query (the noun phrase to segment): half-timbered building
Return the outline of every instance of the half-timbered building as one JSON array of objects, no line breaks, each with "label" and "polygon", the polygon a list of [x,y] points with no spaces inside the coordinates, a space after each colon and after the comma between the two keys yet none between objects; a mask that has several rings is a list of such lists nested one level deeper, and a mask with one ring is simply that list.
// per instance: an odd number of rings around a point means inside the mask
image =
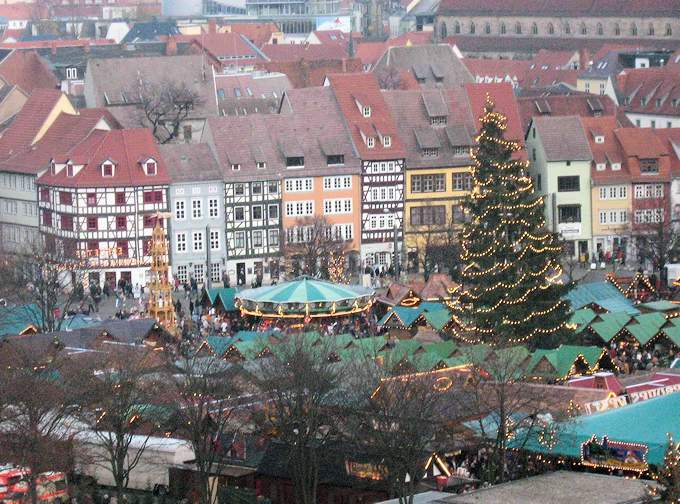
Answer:
[{"label": "half-timbered building", "polygon": [[387,268],[399,257],[403,235],[404,182],[406,153],[394,122],[380,90],[376,77],[372,74],[338,74],[327,77],[326,84],[332,90],[361,161],[362,193],[361,212],[362,216],[361,237],[361,256],[364,266]]},{"label": "half-timbered building", "polygon": [[55,152],[51,164],[37,179],[40,230],[45,239],[47,249],[63,252],[64,256],[81,260],[89,272],[90,282],[115,284],[122,279],[133,284],[145,285],[146,273],[151,261],[149,250],[152,234],[157,218],[161,218],[161,225],[165,226],[166,217],[162,214],[168,211],[167,194],[169,180],[164,163],[150,131],[145,129],[110,130],[94,130],[79,144],[65,152]]},{"label": "half-timbered building", "polygon": [[208,120],[205,137],[216,155],[224,176],[225,184],[225,206],[227,261],[227,273],[232,283],[243,285],[258,279],[265,281],[278,278],[281,248],[281,193],[280,166],[274,161],[279,159],[268,139],[271,116],[254,115],[248,116],[212,118]]}]

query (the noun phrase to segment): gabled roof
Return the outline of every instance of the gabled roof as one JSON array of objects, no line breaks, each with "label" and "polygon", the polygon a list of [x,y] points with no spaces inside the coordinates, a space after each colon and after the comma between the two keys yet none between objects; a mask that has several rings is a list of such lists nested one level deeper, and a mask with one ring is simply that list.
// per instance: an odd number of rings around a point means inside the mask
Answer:
[{"label": "gabled roof", "polygon": [[631,300],[627,299],[615,286],[608,282],[602,281],[600,282],[583,283],[579,284],[564,297],[571,302],[571,309],[575,310],[592,304],[596,304],[608,311],[613,312],[624,312],[633,315],[640,313],[634,306]]},{"label": "gabled roof", "polygon": [[[74,165],[83,165],[82,169],[72,177],[68,177],[64,168],[55,175],[49,169],[38,179],[37,184],[73,187],[111,187],[165,184],[170,182],[165,165],[150,129],[133,129],[104,131],[95,130],[84,140],[68,151],[55,152],[54,158],[56,163],[64,163],[71,159]],[[107,160],[116,160],[114,175],[110,177],[102,177],[101,164]],[[151,158],[157,162],[157,175],[146,175],[141,164]]]},{"label": "gabled roof", "polygon": [[30,95],[35,89],[56,89],[58,82],[55,76],[42,59],[35,51],[25,51],[15,50],[0,62],[0,77],[9,84],[18,86],[21,90]]},{"label": "gabled roof", "polygon": [[478,83],[494,83],[510,81],[516,85],[521,85],[532,62],[526,60],[494,59],[478,58],[464,58],[463,62]]},{"label": "gabled roof", "polygon": [[243,35],[236,33],[205,33],[198,35],[179,35],[172,37],[179,42],[185,42],[189,41],[194,42],[209,52],[216,58],[223,62],[225,65],[232,64],[236,61],[252,60],[253,64],[258,60],[263,60],[260,53],[253,47],[248,39]]},{"label": "gabled roof", "polygon": [[242,23],[229,23],[226,28],[233,33],[237,33],[243,35],[254,44],[258,48],[270,42],[272,35],[280,31],[276,24],[272,22],[259,22],[251,23],[246,22]]},{"label": "gabled roof", "polygon": [[506,138],[518,141],[523,143],[524,137],[519,110],[512,86],[507,83],[500,83],[496,84],[466,84],[465,89],[467,93],[472,116],[474,118],[475,130],[479,129],[479,122],[484,112],[487,94],[492,98],[495,104],[495,110],[504,114],[507,118],[507,123]]},{"label": "gabled roof", "polygon": [[169,35],[179,35],[180,31],[174,21],[159,21],[155,20],[148,22],[139,22],[135,23],[125,37],[122,39],[121,44],[127,44],[137,42],[145,42],[162,40]]},{"label": "gabled roof", "polygon": [[519,97],[517,100],[524,130],[526,131],[532,118],[539,116],[570,116],[593,117],[597,115],[604,116],[615,116],[617,112],[616,106],[609,96],[596,96],[585,94],[576,94],[562,95],[548,94],[547,96],[535,97]]},{"label": "gabled roof", "polygon": [[[625,163],[624,155],[615,133],[619,126],[618,120],[614,115],[598,117],[580,117],[584,132],[588,140],[593,157],[593,164],[591,170],[591,178],[595,184],[611,184],[629,182],[631,178],[627,163]],[[595,140],[598,135],[604,138],[604,142],[598,144]],[[597,170],[597,164],[605,164],[605,170]],[[620,169],[613,171],[613,164],[620,163]]]},{"label": "gabled roof", "polygon": [[[406,153],[396,125],[378,85],[377,80],[373,74],[337,74],[328,76],[329,84],[342,113],[345,122],[351,134],[355,148],[359,153],[362,159],[397,159],[406,157]],[[375,137],[375,147],[369,149],[363,139],[362,134]],[[391,143],[390,147],[384,147],[377,135],[390,136]],[[364,117],[356,102],[360,102],[362,107],[370,107],[371,111],[370,117]]]},{"label": "gabled roof", "polygon": [[601,313],[598,318],[599,320],[590,324],[591,329],[605,342],[609,342],[613,338],[618,335],[621,330],[631,321],[631,314],[621,312]]},{"label": "gabled roof", "polygon": [[463,63],[454,52],[452,47],[447,44],[400,46],[388,47],[385,53],[376,64],[373,71],[378,72],[385,68],[392,68],[403,69],[411,72],[422,87],[453,87],[474,81],[473,77]]},{"label": "gabled roof", "polygon": [[623,108],[628,112],[647,114],[677,116],[680,112],[680,65],[667,65],[662,67],[631,69],[626,69],[619,80],[621,84],[620,93],[623,97],[619,101],[623,104]]},{"label": "gabled roof", "polygon": [[672,177],[680,177],[680,128],[661,128],[653,130],[656,135],[664,144],[668,152],[670,160]]},{"label": "gabled roof", "polygon": [[302,44],[265,44],[261,49],[264,54],[272,61],[296,61],[301,59],[310,60],[317,60],[340,59],[347,58],[348,54],[345,48],[340,45],[334,44],[311,44],[306,43]]},{"label": "gabled roof", "polygon": [[579,116],[551,117],[538,116],[533,119],[533,124],[537,132],[540,142],[543,147],[548,162],[561,161],[589,161],[593,159],[588,140],[584,134]]},{"label": "gabled roof", "polygon": [[523,16],[528,12],[537,17],[545,16],[550,17],[595,17],[604,16],[627,17],[651,17],[655,16],[670,17],[680,16],[680,6],[672,0],[653,0],[642,2],[638,0],[541,0],[442,0],[438,11],[438,15],[456,15],[467,16],[471,15],[486,16]]},{"label": "gabled roof", "polygon": [[194,144],[180,143],[178,144],[165,144],[159,145],[159,150],[167,168],[169,177],[172,183],[178,183],[223,180],[223,174],[211,149],[207,144]]},{"label": "gabled roof", "polygon": [[625,156],[640,158],[658,158],[667,155],[667,150],[652,128],[619,128],[614,132],[617,138],[622,147]]}]

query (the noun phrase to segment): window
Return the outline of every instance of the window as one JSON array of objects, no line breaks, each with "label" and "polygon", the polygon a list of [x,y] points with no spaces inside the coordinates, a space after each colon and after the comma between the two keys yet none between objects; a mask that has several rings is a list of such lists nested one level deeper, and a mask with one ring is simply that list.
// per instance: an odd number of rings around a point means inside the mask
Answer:
[{"label": "window", "polygon": [[640,159],[640,172],[643,174],[659,174],[658,160],[656,159]]},{"label": "window", "polygon": [[73,229],[73,217],[70,215],[61,215],[60,219],[61,229],[64,230],[72,231]]},{"label": "window", "polygon": [[441,205],[431,206],[412,207],[410,210],[411,225],[415,226],[422,225],[444,225],[446,220],[445,210],[445,206]]},{"label": "window", "polygon": [[314,201],[298,201],[296,202],[290,202],[286,203],[286,216],[292,217],[297,216],[308,216],[313,215],[314,211]]},{"label": "window", "polygon": [[558,207],[558,223],[572,223],[581,222],[581,210],[580,205],[566,205]]},{"label": "window", "polygon": [[187,251],[187,236],[185,232],[180,232],[182,233],[176,233],[176,252],[181,253],[183,253]]},{"label": "window", "polygon": [[245,211],[244,207],[235,207],[234,210],[234,220],[237,221],[244,221],[245,219]]},{"label": "window", "polygon": [[467,191],[471,190],[472,182],[472,177],[470,173],[453,173],[453,190],[458,191]]},{"label": "window", "polygon": [[581,35],[587,35],[587,28],[585,23],[581,23],[580,27],[580,31]]},{"label": "window", "polygon": [[597,35],[601,35],[600,36],[604,34],[603,26],[601,23],[597,23],[596,27]]},{"label": "window", "polygon": [[343,165],[344,163],[344,155],[330,155],[328,156],[327,157],[327,164],[330,165]]},{"label": "window", "polygon": [[557,182],[558,180],[558,192],[574,192],[580,190],[580,183],[579,176],[559,176]]},{"label": "window", "polygon": [[146,173],[149,177],[150,176],[156,175],[157,171],[157,166],[155,161],[151,160],[147,161],[145,165],[146,169]]},{"label": "window", "polygon": [[119,258],[125,258],[129,257],[129,249],[128,242],[126,241],[117,241],[116,244],[116,256]]},{"label": "window", "polygon": [[564,30],[565,34],[571,34],[571,28],[569,23],[565,23],[564,28]]},{"label": "window", "polygon": [[40,201],[46,202],[50,202],[50,193],[48,188],[41,188],[40,191]]},{"label": "window", "polygon": [[286,160],[286,167],[289,168],[295,169],[296,168],[303,168],[304,166],[304,157],[300,156],[295,156],[297,157],[287,157]]},{"label": "window", "polygon": [[118,215],[120,216],[116,216],[116,229],[119,230],[125,230],[127,227],[127,217],[123,215]]},{"label": "window", "polygon": [[630,28],[630,32],[632,36],[636,36],[638,35],[638,31],[637,27],[635,23],[632,23]]},{"label": "window", "polygon": [[460,34],[461,30],[460,22],[456,21],[454,23],[454,33],[456,34]]},{"label": "window", "polygon": [[178,220],[184,220],[185,218],[185,201],[183,200],[179,200],[175,201],[175,218]]},{"label": "window", "polygon": [[672,29],[671,24],[666,24],[665,27],[665,36],[669,37],[672,36]]},{"label": "window", "polygon": [[476,27],[474,22],[472,22],[470,23],[469,32],[471,34],[475,34],[476,30]]},{"label": "window", "polygon": [[240,171],[241,167],[241,165],[237,163],[232,163],[231,166],[232,171]]},{"label": "window", "polygon": [[538,175],[537,173],[537,178],[536,182],[537,184],[537,188],[539,191],[542,190],[542,177],[540,173]]},{"label": "window", "polygon": [[163,190],[158,190],[156,191],[145,191],[143,194],[143,198],[144,204],[163,203]]},{"label": "window", "polygon": [[263,219],[263,208],[261,205],[257,205],[252,207],[252,219],[255,220],[259,220]]},{"label": "window", "polygon": [[484,30],[485,34],[490,34],[491,32],[491,27],[490,23],[486,22],[485,25]]},{"label": "window", "polygon": [[279,245],[279,230],[277,229],[273,229],[269,230],[269,246],[272,247],[278,247]]},{"label": "window", "polygon": [[522,26],[520,22],[517,22],[515,25],[515,33],[517,34],[521,34],[522,32]]},{"label": "window", "polygon": [[500,34],[506,34],[506,27],[505,23],[501,23],[500,28]]},{"label": "window", "polygon": [[271,219],[278,219],[279,217],[279,206],[275,204],[273,205],[269,205],[268,210],[268,218]]},{"label": "window", "polygon": [[102,176],[105,177],[113,177],[114,175],[114,165],[110,163],[104,163],[102,166]]},{"label": "window", "polygon": [[648,35],[650,36],[654,36],[655,34],[655,29],[652,23],[651,22],[648,26]]},{"label": "window", "polygon": [[66,69],[66,76],[67,80],[75,80],[79,77],[78,76],[77,68],[73,67],[70,67]]},{"label": "window", "polygon": [[388,148],[391,146],[391,136],[385,135],[382,139],[383,147]]},{"label": "window", "polygon": [[243,231],[239,231],[234,234],[234,247],[237,248],[245,248],[245,234]]},{"label": "window", "polygon": [[347,214],[352,212],[352,198],[344,198],[342,199],[328,199],[324,200],[324,214]]},{"label": "window", "polygon": [[369,149],[372,148],[374,148],[375,144],[375,138],[373,137],[367,137],[366,140],[366,144]]},{"label": "window", "polygon": [[209,201],[209,217],[212,218],[217,218],[219,215],[219,206],[218,199],[216,198],[210,198]]},{"label": "window", "polygon": [[143,227],[146,228],[154,228],[156,224],[157,220],[156,216],[154,215],[144,215],[143,218]]},{"label": "window", "polygon": [[193,199],[192,202],[192,218],[195,219],[201,219],[203,215],[202,212],[202,200],[198,199]]},{"label": "window", "polygon": [[549,35],[553,35],[555,32],[554,26],[552,23],[548,23],[548,27],[547,30]]},{"label": "window", "polygon": [[194,231],[193,234],[193,251],[196,252],[201,252],[204,250],[203,241],[204,240],[202,231]]},{"label": "window", "polygon": [[256,163],[256,168],[261,170],[262,169],[266,169],[266,162],[259,161],[257,162]]},{"label": "window", "polygon": [[251,188],[251,193],[254,195],[261,195],[263,187],[261,182],[253,182]]},{"label": "window", "polygon": [[439,148],[423,148],[422,151],[422,156],[425,157],[430,158],[434,158],[438,157],[439,152]]},{"label": "window", "polygon": [[414,175],[411,179],[411,191],[419,193],[426,192],[441,192],[445,191],[445,174],[437,174],[435,175]]},{"label": "window", "polygon": [[620,36],[621,34],[621,29],[619,24],[617,23],[615,23],[614,28],[614,35],[616,36]]},{"label": "window", "polygon": [[115,204],[118,205],[125,205],[126,203],[125,193],[123,192],[116,192],[115,195]]},{"label": "window", "polygon": [[270,195],[274,195],[278,194],[279,190],[279,187],[278,182],[274,181],[270,181],[269,183],[268,181],[268,192]]},{"label": "window", "polygon": [[655,120],[651,120],[650,123],[650,127],[654,129],[655,127],[656,129],[656,122]]},{"label": "window", "polygon": [[244,195],[245,190],[244,189],[244,184],[235,184],[234,187],[234,194],[237,195]]},{"label": "window", "polygon": [[212,282],[217,283],[221,281],[221,265],[218,263],[214,263],[210,264],[210,278]]},{"label": "window", "polygon": [[309,192],[313,191],[313,178],[296,178],[294,179],[285,179],[285,188],[286,192]]},{"label": "window", "polygon": [[60,191],[59,194],[59,203],[63,205],[72,205],[72,193],[67,191]]},{"label": "window", "polygon": [[263,246],[263,232],[260,230],[254,230],[252,234],[253,243],[253,247],[259,248]]},{"label": "window", "polygon": [[533,35],[537,35],[538,33],[538,27],[536,23],[533,23],[531,29],[531,34]]},{"label": "window", "polygon": [[90,231],[97,230],[98,228],[98,218],[96,217],[87,217],[87,221],[86,222],[87,226],[87,230]]},{"label": "window", "polygon": [[185,265],[180,265],[176,267],[176,276],[180,283],[184,284],[188,281],[187,272],[187,266]]},{"label": "window", "polygon": [[195,279],[198,283],[203,283],[205,278],[204,277],[204,264],[200,263],[202,264],[194,264],[194,268],[193,275]]},{"label": "window", "polygon": [[220,231],[218,230],[210,230],[210,249],[213,250],[220,250]]},{"label": "window", "polygon": [[371,107],[369,106],[363,106],[362,109],[362,116],[366,118],[371,117]]},{"label": "window", "polygon": [[323,182],[323,187],[324,191],[336,190],[347,189],[351,189],[352,184],[351,183],[352,181],[351,176],[332,176],[328,177],[324,177]]},{"label": "window", "polygon": [[656,208],[654,209],[636,210],[634,214],[634,219],[636,224],[651,223],[658,223],[664,221],[664,212],[662,208]]}]

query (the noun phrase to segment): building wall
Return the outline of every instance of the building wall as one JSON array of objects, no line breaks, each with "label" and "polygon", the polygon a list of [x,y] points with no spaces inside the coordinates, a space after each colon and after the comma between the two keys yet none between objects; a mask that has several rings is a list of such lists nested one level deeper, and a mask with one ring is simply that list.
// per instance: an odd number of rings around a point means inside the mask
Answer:
[{"label": "building wall", "polygon": [[3,250],[16,251],[32,245],[38,236],[38,211],[37,194],[35,184],[35,176],[3,172],[0,172],[0,220],[2,244]]},{"label": "building wall", "polygon": [[[599,244],[604,253],[615,251],[617,243],[620,245],[625,237],[629,248],[631,231],[632,187],[630,183],[621,183],[623,184],[602,185],[593,186],[591,190],[593,250],[597,254]],[[626,212],[626,221],[622,223],[621,212]],[[616,223],[612,223],[611,212],[615,212]],[[621,187],[625,187],[625,197],[621,197]],[[601,212],[606,212],[605,217],[601,218]],[[611,197],[615,191],[617,197]]]},{"label": "building wall", "polygon": [[673,128],[680,127],[680,116],[673,116],[653,114],[644,114],[627,112],[626,115],[631,122],[637,127],[650,128]]},{"label": "building wall", "polygon": [[[525,36],[529,35],[577,38],[616,38],[664,39],[677,40],[680,36],[680,20],[669,17],[648,18],[606,17],[575,17],[571,18],[553,17],[511,16],[462,16],[438,15],[435,22],[438,36],[442,35],[442,24],[446,24],[446,35],[453,36],[457,34],[455,28],[456,21],[460,24],[460,34],[467,34],[497,36]],[[671,36],[666,36],[666,25],[670,25],[672,32]],[[515,27],[518,22],[521,26],[521,34],[516,34]],[[650,36],[649,31],[650,24],[654,30],[654,34]],[[632,31],[633,25],[637,26],[637,36]],[[537,33],[532,33],[532,27],[535,22]],[[502,33],[501,25],[505,23],[505,34]],[[585,35],[581,31],[582,25],[587,29]],[[615,33],[617,24],[621,33]],[[567,34],[567,24],[571,28]],[[489,32],[485,29],[488,22]],[[553,33],[549,32],[552,25]],[[474,32],[471,27],[474,22]]]},{"label": "building wall", "polygon": [[587,78],[579,77],[577,80],[577,90],[583,92],[604,96],[608,96],[610,98],[618,105],[618,99],[611,78]]},{"label": "building wall", "polygon": [[9,93],[0,104],[0,124],[4,123],[17,114],[25,104],[28,98],[25,94],[15,87]]},{"label": "building wall", "polygon": [[[349,244],[350,250],[359,251],[361,243],[361,178],[357,175],[330,175],[325,177],[307,177],[285,178],[282,184],[282,223],[284,232],[301,224],[305,217],[287,215],[287,203],[303,201],[313,201],[313,215],[308,217],[323,217],[331,226],[352,226],[351,240]],[[344,205],[340,212],[335,212],[334,205],[329,214],[325,206],[325,200],[351,200],[351,210],[347,211]],[[350,179],[351,186],[347,189],[343,183],[341,188],[335,189],[333,183],[334,179]],[[302,186],[303,190],[296,190],[296,178],[298,187]],[[324,179],[329,179],[330,185],[324,183]],[[311,187],[308,182],[302,179],[311,180]],[[343,229],[343,239],[347,236]]]},{"label": "building wall", "polygon": [[[207,182],[172,183],[169,191],[171,216],[169,226],[170,255],[174,275],[183,283],[192,276],[201,284],[209,277],[211,285],[222,282],[222,274],[226,269],[227,254],[224,199],[224,182],[216,180]],[[217,240],[211,239],[211,234],[217,234]],[[194,237],[199,238],[194,244]],[[212,247],[217,243],[217,248]]]}]

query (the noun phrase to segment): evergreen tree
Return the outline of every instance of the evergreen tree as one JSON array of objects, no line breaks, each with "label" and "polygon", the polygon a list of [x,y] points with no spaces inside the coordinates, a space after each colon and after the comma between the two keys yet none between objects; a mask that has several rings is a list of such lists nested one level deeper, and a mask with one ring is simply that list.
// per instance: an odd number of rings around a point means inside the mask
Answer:
[{"label": "evergreen tree", "polygon": [[519,143],[504,139],[507,120],[503,114],[494,111],[494,102],[487,96],[485,112],[481,120],[481,129],[476,141],[478,146],[473,153],[473,191],[464,204],[469,218],[461,233],[461,268],[459,279],[463,287],[458,307],[462,311],[459,320],[463,328],[461,335],[466,341],[506,345],[526,342],[534,346],[556,346],[572,332],[567,323],[569,316],[569,303],[561,298],[570,288],[562,281],[562,269],[560,264],[561,246],[557,235],[545,229],[543,197],[535,195],[532,180],[527,173],[528,163],[512,155],[522,149]]},{"label": "evergreen tree", "polygon": [[660,486],[648,486],[647,489],[650,500],[657,500],[669,504],[680,504],[680,444],[675,444],[671,435],[669,433],[669,444],[664,459],[664,464],[656,478]]}]

